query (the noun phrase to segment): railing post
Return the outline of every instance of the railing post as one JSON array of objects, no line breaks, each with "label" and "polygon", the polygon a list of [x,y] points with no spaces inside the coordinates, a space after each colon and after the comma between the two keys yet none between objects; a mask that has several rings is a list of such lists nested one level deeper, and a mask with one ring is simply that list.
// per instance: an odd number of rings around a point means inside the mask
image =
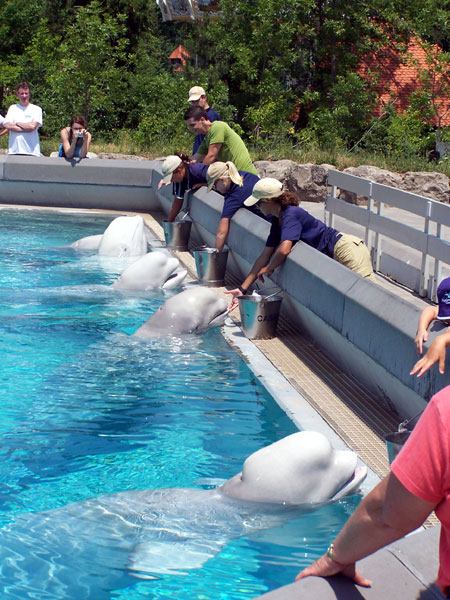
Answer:
[{"label": "railing post", "polygon": [[427,244],[426,251],[422,255],[422,259],[420,276],[419,287],[419,295],[422,297],[426,297],[429,293],[429,287],[428,276],[429,270],[428,249],[429,231],[431,211],[431,201],[428,201],[426,208],[426,215],[424,223],[424,231],[427,235]]}]

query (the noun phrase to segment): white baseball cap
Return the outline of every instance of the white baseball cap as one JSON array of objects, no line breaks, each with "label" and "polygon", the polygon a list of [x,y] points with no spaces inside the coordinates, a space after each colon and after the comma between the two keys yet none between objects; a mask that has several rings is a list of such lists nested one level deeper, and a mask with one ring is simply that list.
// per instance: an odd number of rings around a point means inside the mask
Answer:
[{"label": "white baseball cap", "polygon": [[198,100],[202,95],[206,96],[206,92],[205,91],[202,87],[198,86],[193,86],[189,91],[188,103],[194,101]]},{"label": "white baseball cap", "polygon": [[163,176],[163,183],[167,185],[171,182],[172,174],[178,167],[181,164],[182,160],[179,156],[173,155],[169,155],[164,161],[161,168]]},{"label": "white baseball cap", "polygon": [[252,191],[252,195],[244,201],[244,206],[252,206],[262,199],[267,198],[272,198],[280,196],[283,192],[283,184],[276,179],[267,177],[259,180],[254,186]]}]

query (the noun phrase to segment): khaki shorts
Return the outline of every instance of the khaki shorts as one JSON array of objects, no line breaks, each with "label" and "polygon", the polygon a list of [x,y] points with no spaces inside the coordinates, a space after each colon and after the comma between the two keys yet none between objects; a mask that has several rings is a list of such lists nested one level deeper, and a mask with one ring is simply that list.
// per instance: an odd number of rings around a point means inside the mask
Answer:
[{"label": "khaki shorts", "polygon": [[333,258],[351,270],[372,281],[376,281],[373,272],[372,264],[369,250],[362,240],[354,236],[346,234],[342,234],[341,238],[337,242],[334,248]]}]

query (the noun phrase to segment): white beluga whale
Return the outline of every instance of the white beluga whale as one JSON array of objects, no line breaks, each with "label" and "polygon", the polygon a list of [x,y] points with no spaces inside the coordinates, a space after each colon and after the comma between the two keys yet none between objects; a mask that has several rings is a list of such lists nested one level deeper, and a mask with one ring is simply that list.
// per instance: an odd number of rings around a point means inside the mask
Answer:
[{"label": "white beluga whale", "polygon": [[357,466],[357,457],[352,451],[336,451],[322,434],[314,432],[297,432],[253,454],[244,462],[242,472],[213,490],[178,488],[121,492],[74,503],[51,511],[21,515],[0,530],[0,559],[2,566],[1,599],[28,597],[24,595],[43,590],[52,598],[108,599],[110,590],[129,585],[133,578],[150,579],[166,574],[184,574],[201,566],[216,555],[232,539],[282,525],[290,520],[344,496],[356,493],[368,470]]},{"label": "white beluga whale", "polygon": [[103,234],[98,247],[98,254],[104,256],[124,257],[131,256],[139,256],[147,253],[147,242],[145,234],[144,222],[141,216],[138,215],[134,216],[122,216],[118,217],[111,222]]},{"label": "white beluga whale", "polygon": [[136,336],[146,338],[169,335],[175,335],[187,333],[202,333],[212,328],[222,325],[228,313],[227,302],[215,292],[209,288],[198,286],[193,286],[170,298],[133,334]]},{"label": "white beluga whale", "polygon": [[112,287],[117,289],[146,291],[153,290],[160,288],[166,290],[174,289],[180,286],[187,275],[187,271],[183,269],[179,269],[180,264],[178,259],[162,252],[154,251],[144,255],[127,267],[122,273]]},{"label": "white beluga whale", "polygon": [[101,241],[103,234],[93,235],[84,237],[71,244],[71,248],[75,250],[87,252],[90,251],[97,251]]}]

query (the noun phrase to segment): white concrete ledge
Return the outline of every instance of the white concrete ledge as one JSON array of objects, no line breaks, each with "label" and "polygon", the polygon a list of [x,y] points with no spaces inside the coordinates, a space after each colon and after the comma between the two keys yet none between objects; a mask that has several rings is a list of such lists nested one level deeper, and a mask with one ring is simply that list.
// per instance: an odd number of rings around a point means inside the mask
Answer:
[{"label": "white concrete ledge", "polygon": [[4,203],[53,206],[77,208],[96,208],[114,210],[126,210],[148,212],[159,208],[151,184],[152,171],[156,164],[155,161],[140,161],[88,159],[72,159],[23,156],[8,156],[0,156],[0,202]]}]

